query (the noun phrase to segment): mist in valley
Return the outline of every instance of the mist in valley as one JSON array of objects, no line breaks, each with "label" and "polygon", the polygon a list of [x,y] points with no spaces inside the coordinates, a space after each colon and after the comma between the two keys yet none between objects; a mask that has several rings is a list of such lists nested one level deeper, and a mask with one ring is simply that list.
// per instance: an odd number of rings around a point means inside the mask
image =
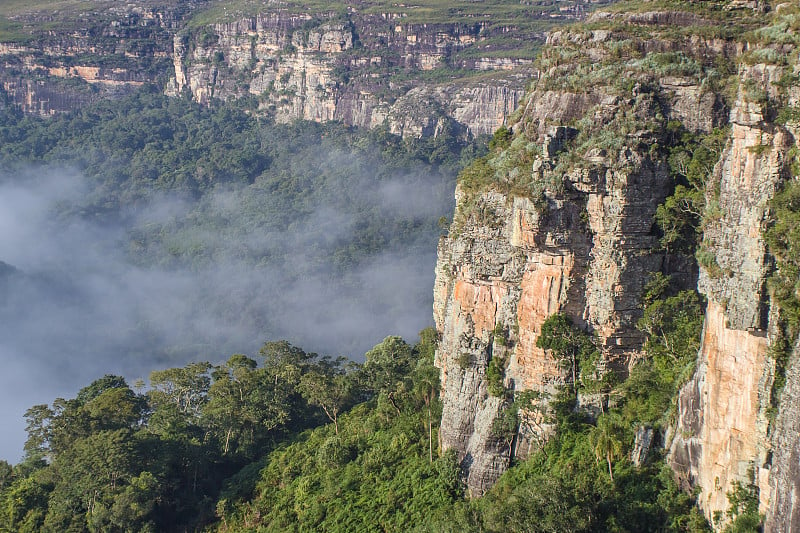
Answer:
[{"label": "mist in valley", "polygon": [[425,166],[382,173],[353,153],[334,151],[305,164],[327,176],[323,190],[313,189],[282,210],[287,195],[276,189],[285,177],[268,175],[247,184],[221,184],[198,197],[173,191],[155,191],[129,205],[122,203],[109,214],[98,208],[104,197],[95,180],[63,167],[43,166],[0,175],[0,357],[5,368],[0,377],[3,434],[0,438],[0,457],[15,462],[21,459],[26,409],[36,404],[52,402],[56,397],[73,397],[79,389],[105,374],[123,374],[131,384],[152,370],[206,360],[219,364],[234,352],[254,355],[265,340],[286,339],[307,351],[363,359],[363,353],[388,335],[400,335],[413,342],[419,330],[432,324],[431,310],[438,218],[452,212],[453,175],[430,172]]}]

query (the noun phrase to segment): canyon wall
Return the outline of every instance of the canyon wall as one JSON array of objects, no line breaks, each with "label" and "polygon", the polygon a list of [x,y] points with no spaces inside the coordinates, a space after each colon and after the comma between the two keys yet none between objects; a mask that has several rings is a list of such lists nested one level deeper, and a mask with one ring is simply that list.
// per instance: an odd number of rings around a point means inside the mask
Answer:
[{"label": "canyon wall", "polygon": [[[603,367],[623,374],[644,340],[635,325],[642,313],[640,297],[651,274],[665,269],[665,255],[657,250],[657,237],[652,230],[655,210],[671,190],[670,178],[664,159],[650,148],[660,141],[663,120],[651,120],[668,95],[672,109],[714,109],[714,98],[697,100],[692,92],[637,92],[622,98],[613,83],[575,92],[550,88],[561,72],[554,68],[528,94],[520,120],[514,124],[515,142],[490,162],[488,190],[458,190],[458,208],[449,234],[440,241],[435,288],[434,316],[441,339],[436,362],[441,370],[444,406],[441,435],[442,448],[458,450],[471,494],[480,495],[493,484],[514,456],[523,457],[551,431],[544,419],[531,418],[510,442],[493,429],[505,400],[490,393],[487,372],[493,358],[501,362],[504,388],[513,391],[532,390],[551,398],[572,377],[553,356],[535,345],[543,323],[551,314],[562,313],[595,335],[603,352]],[[611,34],[552,35],[553,54],[561,53],[563,43],[570,42],[589,58],[603,52],[612,39]],[[581,397],[584,409],[599,411],[598,398]],[[632,116],[639,126],[626,132]],[[687,77],[681,86],[693,85]],[[648,73],[630,73],[645,78]],[[673,269],[683,264],[675,259]]]},{"label": "canyon wall", "polygon": [[[520,425],[513,439],[497,431],[497,422],[509,399],[520,391],[533,390],[550,397],[572,377],[535,343],[546,317],[561,312],[599,341],[605,367],[622,378],[641,356],[644,337],[635,325],[642,312],[643,285],[657,272],[674,275],[684,288],[696,287],[708,300],[696,371],[679,392],[674,425],[660,438],[679,483],[688,491],[697,491],[697,502],[714,527],[721,528],[729,521],[730,494],[738,487],[755,487],[768,531],[792,531],[798,527],[798,441],[797,348],[787,369],[780,368],[773,352],[779,333],[780,310],[771,299],[768,280],[775,267],[763,234],[772,223],[770,201],[791,175],[790,167],[797,150],[797,122],[776,119],[780,111],[797,105],[796,68],[779,60],[766,62],[752,59],[793,53],[792,47],[697,36],[676,41],[675,34],[698,23],[697,13],[654,12],[643,14],[597,13],[592,27],[554,32],[536,65],[543,73],[523,102],[522,116],[511,124],[515,136],[509,147],[489,157],[484,182],[477,188],[466,174],[457,193],[458,205],[451,232],[440,241],[433,315],[442,340],[436,358],[442,375],[444,409],[440,439],[442,448],[457,450],[471,495],[481,495],[516,457],[523,457],[552,431],[541,417]],[[658,246],[654,230],[654,210],[675,187],[666,166],[670,145],[669,124],[679,122],[689,131],[709,132],[716,127],[729,127],[728,142],[707,182],[702,240],[698,250],[699,278],[694,275],[688,258],[672,257]],[[625,57],[654,57],[679,50],[683,61],[738,64],[738,73],[712,89],[704,68],[665,73],[651,63]],[[652,37],[640,41],[608,20],[648,27]],[[492,394],[491,360],[500,360],[505,394]],[[596,398],[579,397],[579,407],[592,417],[598,412]],[[776,373],[787,371],[784,391],[774,388]]]},{"label": "canyon wall", "polygon": [[[176,34],[173,54],[175,75],[168,84],[167,93],[175,96],[186,90],[199,102],[207,102],[212,98],[230,99],[248,96],[257,100],[260,109],[273,113],[279,121],[287,121],[299,118],[318,121],[339,120],[355,126],[371,128],[385,124],[391,133],[415,137],[435,135],[444,121],[451,121],[467,135],[490,134],[500,126],[517,106],[524,92],[524,84],[531,77],[530,60],[522,58],[472,58],[457,60],[458,53],[487,38],[484,24],[411,24],[387,15],[351,15],[346,21],[333,14],[320,16],[279,11],[231,23],[213,25],[203,34]],[[424,79],[419,72],[458,68],[462,73]],[[463,75],[465,71],[495,73],[476,77]]]},{"label": "canyon wall", "polygon": [[[153,3],[149,0],[137,0],[112,8],[76,13],[60,22],[62,30],[46,32],[39,28],[52,22],[44,12],[24,12],[12,19],[25,38],[0,44],[0,86],[8,102],[31,114],[47,115],[72,110],[99,99],[127,94],[146,84],[155,84],[174,97],[186,93],[199,103],[247,98],[247,105],[282,122],[300,119],[319,121],[337,120],[358,127],[386,126],[390,132],[407,137],[435,136],[445,127],[463,137],[491,134],[508,119],[523,97],[525,85],[533,75],[531,53],[545,38],[531,20],[550,25],[582,16],[582,2],[567,10],[527,14],[520,25],[488,23],[483,16],[454,23],[452,16],[445,21],[407,22],[407,12],[374,13],[357,2],[350,3],[347,12],[314,12],[278,5],[265,5],[260,14],[233,16],[223,11],[205,14],[203,1]],[[197,12],[204,22],[196,23]]]},{"label": "canyon wall", "polygon": [[731,131],[729,144],[716,168],[712,189],[708,192],[707,203],[718,208],[718,213],[708,220],[703,238],[699,290],[709,299],[697,372],[681,391],[678,400],[678,423],[670,451],[670,463],[686,486],[700,488],[699,503],[709,518],[729,510],[728,493],[733,491],[736,483],[754,482],[760,489],[762,511],[767,509],[769,499],[769,474],[772,451],[767,413],[771,403],[771,392],[775,369],[774,361],[768,355],[768,348],[774,340],[774,326],[770,327],[770,304],[766,279],[772,267],[763,236],[768,221],[769,201],[786,175],[787,153],[795,141],[789,131],[769,121],[763,104],[752,99],[756,87],[776,97],[774,85],[783,75],[782,69],[774,66],[755,65],[741,70],[738,96],[730,115]]}]

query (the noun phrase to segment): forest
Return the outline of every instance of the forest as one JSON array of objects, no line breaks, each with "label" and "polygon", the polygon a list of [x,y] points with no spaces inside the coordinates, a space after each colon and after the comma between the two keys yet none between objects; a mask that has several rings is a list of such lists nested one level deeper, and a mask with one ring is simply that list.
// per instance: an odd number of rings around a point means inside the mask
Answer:
[{"label": "forest", "polygon": [[[270,326],[259,322],[253,329],[264,336],[256,355],[224,355],[225,342],[178,340],[170,353],[153,358],[160,337],[136,335],[142,342],[127,347],[138,371],[157,360],[144,380],[106,373],[72,394],[27,408],[24,455],[18,463],[0,462],[0,527],[8,531],[356,531],[704,531],[709,527],[689,496],[677,487],[658,449],[639,467],[630,462],[636,427],[665,425],[677,387],[691,371],[702,325],[702,302],[695,292],[678,291],[666,276],[651,279],[640,329],[650,334],[645,359],[624,383],[593,381],[591,367],[597,356],[595,341],[560,314],[547,319],[539,343],[577,376],[552,402],[556,435],[526,461],[515,464],[483,499],[466,500],[456,456],[438,451],[439,371],[433,366],[437,335],[432,328],[423,329],[415,345],[391,335],[371,348],[357,351],[369,336],[362,334],[346,344],[316,340],[326,353],[347,353],[349,357],[322,356],[271,336]],[[439,216],[453,206],[441,198],[421,211],[402,205],[374,204],[376,185],[389,184],[391,197],[406,194],[427,174],[425,194],[450,195],[455,173],[471,159],[507,146],[507,130],[490,140],[465,144],[452,135],[406,142],[381,130],[364,133],[333,124],[277,124],[256,119],[235,105],[206,108],[146,91],[119,103],[104,103],[46,121],[5,109],[0,131],[4,185],[34,179],[45,169],[73,167],[91,184],[52,206],[59,221],[89,220],[123,228],[110,240],[136,268],[200,272],[228,256],[255,270],[281,264],[284,275],[304,281],[315,275],[335,280],[386,250],[429,246],[439,233]],[[538,398],[517,394],[493,429],[500,438],[511,438]],[[745,531],[759,520],[750,486],[731,499],[730,531]],[[338,236],[322,223],[303,224],[324,203],[352,216],[353,231]],[[669,201],[660,216],[666,244],[694,250],[698,220],[670,231]],[[580,391],[592,389],[619,398],[596,420],[574,408]],[[308,234],[302,244],[271,241],[271,248],[248,246],[246,237],[296,226]],[[714,157],[714,139],[688,137],[673,158],[682,161]],[[45,282],[9,261],[3,269],[3,290],[12,295],[20,282]],[[227,311],[237,320],[260,320],[257,306],[245,312],[260,292],[248,292]],[[153,218],[154,200],[166,193],[181,208]],[[216,302],[216,293],[201,293],[197,305],[202,308]],[[336,166],[320,160],[319,153],[335,154]],[[492,394],[509,394],[499,385]],[[180,367],[164,362],[191,361]],[[368,167],[375,182],[364,179]],[[691,175],[676,178],[689,185]],[[202,240],[212,233],[224,238]]]}]

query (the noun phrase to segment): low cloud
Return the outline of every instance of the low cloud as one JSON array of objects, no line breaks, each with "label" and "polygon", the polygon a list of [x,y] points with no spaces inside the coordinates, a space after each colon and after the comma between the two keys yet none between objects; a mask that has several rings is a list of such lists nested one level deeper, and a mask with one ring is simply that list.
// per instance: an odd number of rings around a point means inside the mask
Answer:
[{"label": "low cloud", "polygon": [[[23,412],[34,404],[51,402],[56,396],[73,396],[79,388],[107,373],[120,373],[131,379],[145,376],[155,368],[184,365],[192,360],[222,361],[233,352],[255,353],[263,341],[284,338],[306,350],[358,358],[386,335],[399,334],[412,340],[419,330],[431,324],[432,287],[437,235],[429,222],[452,210],[452,195],[442,177],[406,174],[374,184],[366,174],[352,177],[364,187],[357,201],[372,205],[376,212],[417,222],[426,221],[403,246],[385,247],[343,268],[332,259],[338,250],[346,249],[358,228],[357,213],[310,200],[303,215],[278,228],[261,224],[255,199],[259,184],[213,192],[198,202],[168,195],[157,196],[118,217],[127,222],[113,224],[85,216],[83,207],[92,193],[90,183],[75,172],[36,169],[24,175],[0,176],[0,353],[5,369],[0,380],[0,400],[5,405],[0,422],[7,429],[0,441],[0,457],[17,462],[25,438]],[[188,244],[198,248],[200,260],[193,262],[181,257],[154,263],[151,256],[170,259],[170,246],[185,250]],[[234,227],[225,224],[234,215],[247,222]],[[344,161],[348,155],[337,153],[325,165]],[[139,244],[138,237],[160,240]],[[215,227],[199,223],[212,217]]]}]

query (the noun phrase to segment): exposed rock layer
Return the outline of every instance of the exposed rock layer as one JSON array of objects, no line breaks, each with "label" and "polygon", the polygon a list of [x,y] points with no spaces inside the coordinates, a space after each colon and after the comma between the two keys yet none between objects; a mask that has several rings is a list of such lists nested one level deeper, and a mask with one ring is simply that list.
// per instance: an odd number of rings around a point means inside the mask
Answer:
[{"label": "exposed rock layer", "polygon": [[[385,124],[391,132],[407,137],[434,136],[447,127],[463,136],[490,134],[503,124],[519,103],[531,74],[530,45],[543,40],[543,34],[527,29],[479,22],[407,23],[400,14],[363,14],[354,3],[347,13],[309,13],[276,5],[265,5],[262,14],[198,27],[190,21],[193,12],[204,3],[200,0],[157,3],[150,0],[136,0],[114,8],[83,13],[80,20],[62,21],[65,31],[46,33],[37,30],[47,15],[31,13],[19,18],[30,35],[23,43],[0,43],[0,83],[9,100],[27,112],[45,115],[72,110],[97,99],[129,93],[144,83],[155,83],[174,96],[187,92],[198,102],[248,97],[263,111],[281,120],[308,119],[317,121],[340,120],[347,124],[370,128]],[[507,51],[489,44],[486,57],[478,52],[499,36],[513,43]],[[559,11],[556,18],[570,19],[583,9]],[[437,71],[439,76],[422,76],[422,71]]]},{"label": "exposed rock layer", "polygon": [[[655,238],[651,232],[654,210],[672,187],[664,168],[665,155],[656,148],[671,141],[663,135],[666,121],[678,120],[690,131],[707,131],[727,124],[731,135],[708,183],[699,283],[687,272],[678,272],[685,288],[696,282],[708,301],[697,370],[679,393],[677,424],[666,436],[670,464],[686,491],[699,490],[698,504],[719,529],[728,521],[729,495],[738,484],[757,487],[768,531],[792,531],[799,528],[800,438],[797,347],[791,361],[776,421],[769,421],[776,364],[771,354],[779,312],[770,300],[767,280],[774,266],[763,236],[770,222],[770,199],[790,175],[789,168],[797,142],[796,123],[776,124],[775,107],[798,105],[798,87],[786,83],[793,75],[790,66],[746,61],[739,70],[736,95],[729,107],[694,74],[652,75],[638,61],[613,61],[623,46],[635,54],[683,54],[705,62],[734,61],[745,52],[758,56],[758,51],[738,41],[696,36],[681,40],[659,34],[642,41],[597,26],[625,15],[594,16],[592,29],[553,32],[538,64],[543,73],[523,103],[522,118],[514,125],[515,143],[542,147],[529,150],[525,166],[503,170],[511,155],[497,153],[489,164],[490,184],[477,191],[460,190],[453,230],[440,243],[433,315],[442,338],[437,356],[443,382],[442,448],[458,450],[471,494],[482,494],[516,455],[523,456],[551,430],[540,420],[521,428],[513,439],[491,429],[505,402],[490,394],[489,364],[494,357],[502,362],[504,387],[510,391],[533,390],[551,394],[571,378],[550,356],[535,346],[544,319],[555,312],[565,313],[600,340],[606,364],[621,373],[638,358],[643,339],[635,324],[640,314],[642,289],[650,274],[677,266],[673,259],[655,253]],[[630,24],[688,28],[697,23],[697,14],[652,12],[626,17]],[[575,129],[574,140],[558,138],[565,125]],[[574,81],[579,74],[594,82],[576,90]],[[583,398],[582,407],[592,410],[592,398]],[[630,80],[625,87],[614,83],[614,78]]]},{"label": "exposed rock layer", "polygon": [[700,487],[698,502],[709,518],[724,516],[729,507],[728,494],[734,490],[736,482],[746,485],[752,482],[759,488],[762,512],[768,508],[771,447],[767,411],[770,406],[775,367],[767,351],[774,338],[774,325],[770,325],[770,304],[765,282],[772,266],[763,237],[768,221],[769,201],[786,174],[786,155],[793,143],[791,133],[766,120],[762,105],[748,97],[746,88],[755,85],[768,92],[782,75],[780,68],[758,65],[742,70],[739,95],[731,113],[731,137],[717,167],[713,185],[720,185],[708,192],[709,205],[718,205],[719,214],[706,225],[703,248],[710,258],[701,270],[699,288],[709,299],[697,372],[679,394],[677,430],[670,449],[670,462],[687,488]]}]

